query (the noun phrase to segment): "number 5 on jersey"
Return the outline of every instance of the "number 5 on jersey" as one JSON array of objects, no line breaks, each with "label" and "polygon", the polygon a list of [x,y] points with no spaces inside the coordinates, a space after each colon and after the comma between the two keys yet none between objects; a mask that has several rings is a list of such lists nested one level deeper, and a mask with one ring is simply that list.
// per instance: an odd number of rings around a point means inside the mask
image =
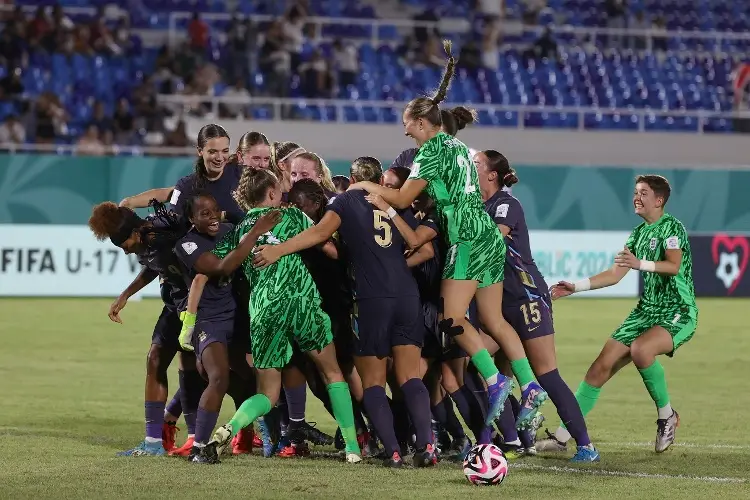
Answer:
[{"label": "number 5 on jersey", "polygon": [[389,223],[389,218],[386,212],[379,210],[374,210],[373,214],[374,216],[374,225],[375,233],[374,238],[376,243],[383,248],[389,247],[392,243],[392,229]]}]

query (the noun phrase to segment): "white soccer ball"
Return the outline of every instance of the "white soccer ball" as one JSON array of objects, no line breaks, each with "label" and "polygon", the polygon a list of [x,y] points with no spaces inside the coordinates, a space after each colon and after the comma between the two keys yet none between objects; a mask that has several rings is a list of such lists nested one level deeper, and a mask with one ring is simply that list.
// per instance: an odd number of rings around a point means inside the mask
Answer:
[{"label": "white soccer ball", "polygon": [[469,451],[463,464],[463,468],[465,476],[472,484],[479,485],[500,485],[508,473],[508,462],[501,449],[493,444],[481,444],[475,446]]}]

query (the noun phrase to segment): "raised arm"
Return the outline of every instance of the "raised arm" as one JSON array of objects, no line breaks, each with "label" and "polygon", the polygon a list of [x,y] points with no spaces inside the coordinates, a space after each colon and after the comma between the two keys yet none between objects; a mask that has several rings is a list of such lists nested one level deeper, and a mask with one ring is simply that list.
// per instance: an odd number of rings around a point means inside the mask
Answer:
[{"label": "raised arm", "polygon": [[318,224],[312,226],[288,240],[278,245],[265,245],[260,247],[253,260],[253,265],[260,268],[268,267],[277,261],[282,257],[323,243],[331,238],[341,225],[341,218],[335,211],[328,210]]},{"label": "raised arm", "polygon": [[169,200],[174,189],[174,187],[166,187],[164,188],[160,188],[152,189],[136,195],[124,198],[120,203],[119,206],[132,209],[141,208],[147,208],[151,200],[155,199],[161,203],[165,203]]},{"label": "raised arm", "polygon": [[391,206],[397,209],[404,209],[410,206],[418,196],[427,186],[427,181],[420,179],[408,179],[400,189],[387,188],[373,182],[365,181],[350,185],[349,190],[356,189],[363,189],[372,194],[376,194],[380,196]]}]

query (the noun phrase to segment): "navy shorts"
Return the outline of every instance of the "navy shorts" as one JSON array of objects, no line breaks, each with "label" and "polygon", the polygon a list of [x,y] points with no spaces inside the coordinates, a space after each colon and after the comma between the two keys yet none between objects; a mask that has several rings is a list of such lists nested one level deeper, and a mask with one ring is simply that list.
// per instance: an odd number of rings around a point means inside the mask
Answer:
[{"label": "navy shorts", "polygon": [[528,340],[553,334],[554,330],[551,306],[551,300],[547,295],[543,297],[517,302],[503,304],[503,315],[507,321],[511,324],[518,334],[521,340]]},{"label": "navy shorts", "polygon": [[182,328],[182,323],[179,317],[179,313],[175,309],[164,306],[155,326],[152,337],[152,343],[160,346],[166,349],[173,349],[176,351],[181,350],[179,344],[179,335]]},{"label": "navy shorts", "polygon": [[460,347],[453,338],[444,335],[439,331],[438,324],[438,308],[436,304],[426,303],[422,303],[422,311],[425,331],[424,338],[424,345],[422,351],[422,357],[426,359],[434,359],[440,361],[444,361],[466,357],[468,355]]},{"label": "navy shorts", "polygon": [[340,364],[346,364],[353,361],[354,347],[354,341],[355,337],[350,313],[346,312],[335,312],[329,315],[331,320],[331,325],[337,357]]},{"label": "navy shorts", "polygon": [[229,348],[229,344],[232,339],[235,325],[235,319],[231,317],[227,319],[214,319],[204,320],[198,319],[195,326],[192,340],[192,344],[197,357],[200,359],[204,350],[211,344],[217,342],[221,342]]},{"label": "navy shorts", "polygon": [[355,335],[354,346],[354,356],[375,356],[381,358],[390,356],[392,346],[407,345],[422,347],[425,329],[423,323],[420,300],[418,296],[393,298],[377,298],[358,300],[355,305],[354,324]]}]

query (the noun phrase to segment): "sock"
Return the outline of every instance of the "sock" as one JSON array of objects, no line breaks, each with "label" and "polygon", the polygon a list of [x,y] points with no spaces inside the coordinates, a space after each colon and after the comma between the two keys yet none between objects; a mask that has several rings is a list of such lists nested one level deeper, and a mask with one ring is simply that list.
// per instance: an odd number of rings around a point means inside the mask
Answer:
[{"label": "sock", "polygon": [[165,406],[165,402],[161,401],[145,401],[145,436],[147,442],[162,442],[162,429]]},{"label": "sock", "polygon": [[[181,416],[182,412],[181,397],[181,391],[178,387],[178,389],[170,401],[167,405],[165,409],[165,416],[168,414],[172,416],[177,420]],[[181,376],[181,371],[177,373]]]},{"label": "sock", "polygon": [[511,407],[513,413],[513,417],[515,420],[518,416],[520,412],[520,404],[517,398],[512,394],[510,394],[508,400],[510,401]]},{"label": "sock", "polygon": [[656,359],[649,367],[638,370],[649,393],[652,399],[655,403],[658,411],[658,419],[664,419],[672,415],[672,410],[669,395],[667,389],[667,385],[663,367]]},{"label": "sock", "polygon": [[515,424],[515,419],[510,398],[508,398],[505,403],[503,411],[498,422],[498,428],[502,435],[505,443],[513,442],[519,439],[519,436]]},{"label": "sock", "polygon": [[433,443],[431,426],[429,393],[422,380],[418,378],[412,378],[405,382],[401,387],[406,405],[412,422],[413,423],[416,436],[415,444],[418,450],[425,449],[427,445]]},{"label": "sock", "polygon": [[[469,402],[472,406],[476,404],[479,412],[481,413],[481,426],[489,413],[489,398],[488,393],[482,381],[480,373],[468,370],[464,382],[466,386],[474,396]],[[500,373],[499,376],[503,376]]]},{"label": "sock", "polygon": [[403,399],[403,395],[399,394],[398,397],[393,397],[388,399],[389,407],[390,407],[393,420],[394,431],[399,444],[406,444],[410,442],[412,433],[411,428],[411,423],[408,409]]},{"label": "sock", "polygon": [[494,384],[498,378],[499,372],[494,362],[487,349],[483,349],[471,356],[472,365],[476,366],[478,371],[484,379],[489,385]]},{"label": "sock", "polygon": [[556,369],[538,377],[538,381],[542,387],[548,394],[557,409],[558,414],[569,433],[575,439],[577,446],[586,446],[592,443],[588,435],[586,424],[581,409],[572,392],[560,375],[558,370]]},{"label": "sock", "polygon": [[296,387],[285,387],[285,393],[288,412],[290,421],[301,421],[305,419],[305,412],[307,388],[307,384],[303,383]]},{"label": "sock", "polygon": [[278,421],[280,429],[280,436],[286,436],[288,432],[289,420],[288,406],[286,396],[286,390],[282,387],[280,394],[279,400],[277,404],[277,409],[279,417]]},{"label": "sock", "polygon": [[210,439],[217,422],[219,414],[218,412],[208,411],[199,407],[197,412],[196,423],[195,443],[206,444],[208,443]]},{"label": "sock", "polygon": [[189,437],[195,435],[196,429],[196,418],[200,400],[203,392],[207,386],[207,383],[196,370],[181,371],[178,372],[179,377],[181,405]]},{"label": "sock", "polygon": [[357,440],[357,435],[352,404],[352,400],[349,388],[346,382],[337,382],[327,385],[326,389],[329,395],[335,417],[340,429],[346,445],[346,452],[360,454],[360,450]]},{"label": "sock", "polygon": [[268,413],[271,409],[271,403],[267,396],[263,394],[256,394],[244,402],[233,416],[229,423],[232,429],[232,436],[236,435],[240,430],[248,426],[258,418]]},{"label": "sock", "polygon": [[[575,393],[575,398],[580,408],[583,418],[593,409],[600,395],[601,389],[590,385],[583,380]],[[568,432],[563,423],[555,433],[555,438],[562,442],[566,442],[571,438],[571,434]]]},{"label": "sock", "polygon": [[530,383],[534,381],[534,374],[530,366],[528,359],[525,357],[520,359],[511,361],[511,368],[514,375],[518,381],[522,390],[525,390]]},{"label": "sock", "polygon": [[363,403],[370,421],[373,425],[384,447],[388,457],[392,456],[395,452],[401,453],[394,429],[393,424],[393,415],[390,408],[384,387],[378,386],[373,386],[364,390]]},{"label": "sock", "polygon": [[479,442],[482,433],[485,426],[484,423],[486,417],[486,413],[477,397],[467,383],[453,393],[451,393],[451,397],[454,401],[464,421],[473,433],[476,444],[488,444]]},{"label": "sock", "polygon": [[445,429],[449,433],[453,440],[461,439],[465,439],[465,433],[462,425],[456,416],[453,405],[453,400],[448,395],[436,405],[432,407],[432,413],[435,418]]}]

